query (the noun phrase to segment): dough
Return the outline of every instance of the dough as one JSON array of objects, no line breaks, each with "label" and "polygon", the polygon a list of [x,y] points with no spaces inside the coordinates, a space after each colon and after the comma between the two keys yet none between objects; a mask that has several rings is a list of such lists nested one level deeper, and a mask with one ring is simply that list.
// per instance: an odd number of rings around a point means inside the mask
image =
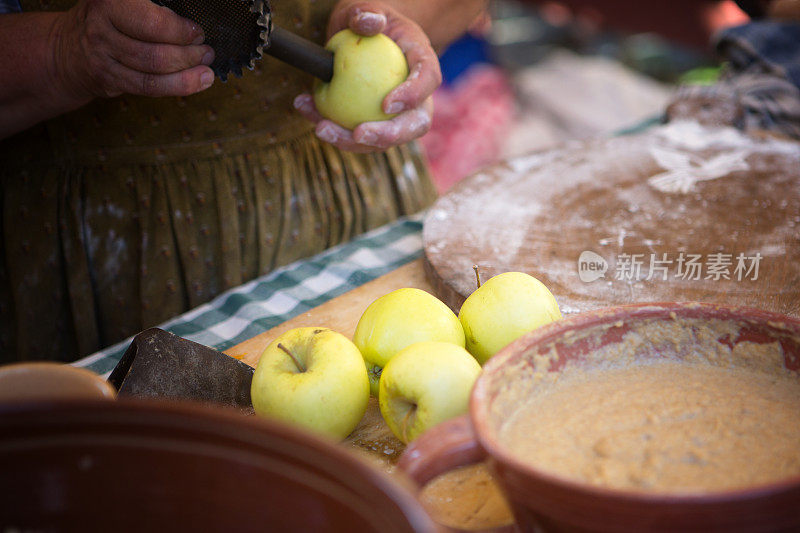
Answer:
[{"label": "dough", "polygon": [[558,372],[557,379],[543,380],[533,391],[529,399],[500,429],[501,442],[534,467],[563,477],[612,488],[663,493],[710,492],[768,483],[800,473],[800,380],[795,373],[776,368],[758,370],[744,366],[726,366],[663,359],[653,361],[586,369],[576,365]]}]

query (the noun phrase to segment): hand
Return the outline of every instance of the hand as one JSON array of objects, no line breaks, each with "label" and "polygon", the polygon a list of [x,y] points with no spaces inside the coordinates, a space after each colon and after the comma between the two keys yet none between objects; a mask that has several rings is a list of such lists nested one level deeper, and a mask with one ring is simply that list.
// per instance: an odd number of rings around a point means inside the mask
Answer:
[{"label": "hand", "polygon": [[159,6],[148,0],[81,0],[58,20],[54,29],[55,44],[52,69],[63,88],[78,100],[90,100],[95,97],[111,97],[126,93],[149,96],[184,96],[206,89],[213,83],[214,73],[208,66],[213,60],[214,52],[210,47],[202,44],[204,36],[201,28],[191,21],[180,17],[166,7]]},{"label": "hand", "polygon": [[367,36],[383,33],[395,41],[405,54],[409,68],[409,75],[406,80],[387,95],[383,102],[383,110],[388,114],[400,113],[390,120],[363,123],[351,131],[323,118],[316,109],[311,95],[304,93],[295,99],[294,105],[302,115],[316,124],[316,133],[319,138],[334,145],[343,150],[362,153],[381,151],[393,146],[406,143],[424,134],[430,129],[433,111],[432,94],[441,83],[442,78],[438,59],[425,32],[414,22],[380,1],[344,2],[339,3],[329,19],[328,36],[348,27],[356,33]]}]

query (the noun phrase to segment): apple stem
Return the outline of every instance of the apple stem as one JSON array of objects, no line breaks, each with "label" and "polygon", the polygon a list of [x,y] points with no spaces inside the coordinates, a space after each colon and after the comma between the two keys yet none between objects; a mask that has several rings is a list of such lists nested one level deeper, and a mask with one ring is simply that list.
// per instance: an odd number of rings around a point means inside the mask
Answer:
[{"label": "apple stem", "polygon": [[301,372],[306,372],[306,370],[296,357],[291,353],[291,351],[285,347],[282,343],[278,343],[277,347],[287,353],[292,360],[300,371]]},{"label": "apple stem", "polygon": [[473,265],[473,269],[475,273],[476,278],[477,288],[481,288],[481,282],[478,265]]}]

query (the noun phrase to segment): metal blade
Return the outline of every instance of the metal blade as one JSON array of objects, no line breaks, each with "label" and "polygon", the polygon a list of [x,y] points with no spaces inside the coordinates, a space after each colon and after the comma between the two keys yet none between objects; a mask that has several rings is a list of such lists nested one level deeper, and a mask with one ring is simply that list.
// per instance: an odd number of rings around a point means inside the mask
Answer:
[{"label": "metal blade", "polygon": [[193,342],[157,328],[151,328],[137,335],[107,380],[119,391],[119,397],[131,396],[159,398],[177,400],[190,400],[234,407],[248,413],[253,413],[250,390],[254,369],[248,365],[206,346]]}]

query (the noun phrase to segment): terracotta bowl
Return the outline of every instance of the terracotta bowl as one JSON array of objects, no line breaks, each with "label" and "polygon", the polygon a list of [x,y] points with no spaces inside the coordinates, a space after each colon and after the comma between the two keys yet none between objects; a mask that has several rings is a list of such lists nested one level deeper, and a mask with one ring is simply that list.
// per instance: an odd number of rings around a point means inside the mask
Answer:
[{"label": "terracotta bowl", "polygon": [[435,531],[434,525],[413,496],[401,476],[391,478],[342,448],[292,428],[221,409],[138,400],[121,400],[117,402],[89,401],[0,406],[0,529],[4,531]]},{"label": "terracotta bowl", "polygon": [[536,382],[525,369],[533,366],[536,357],[557,352],[549,371],[558,371],[567,361],[582,365],[590,354],[603,347],[624,346],[629,333],[644,335],[648,327],[661,324],[678,324],[690,334],[658,339],[635,348],[637,357],[681,357],[693,350],[712,348],[714,343],[729,349],[742,342],[765,344],[779,343],[785,367],[795,372],[800,371],[800,321],[781,315],[752,309],[701,304],[666,303],[612,308],[576,315],[538,329],[517,340],[493,357],[486,365],[472,393],[469,416],[444,423],[425,434],[409,446],[398,465],[420,484],[453,467],[487,459],[514,512],[517,527],[523,530],[617,532],[668,531],[740,532],[800,530],[800,474],[766,485],[726,491],[689,494],[661,494],[599,487],[557,476],[522,462],[497,437],[509,399],[503,395],[511,383],[531,388]]},{"label": "terracotta bowl", "polygon": [[66,364],[53,362],[26,362],[0,366],[0,402],[17,402],[64,399],[115,399],[116,391],[113,386],[100,376],[86,369],[74,367]]}]

